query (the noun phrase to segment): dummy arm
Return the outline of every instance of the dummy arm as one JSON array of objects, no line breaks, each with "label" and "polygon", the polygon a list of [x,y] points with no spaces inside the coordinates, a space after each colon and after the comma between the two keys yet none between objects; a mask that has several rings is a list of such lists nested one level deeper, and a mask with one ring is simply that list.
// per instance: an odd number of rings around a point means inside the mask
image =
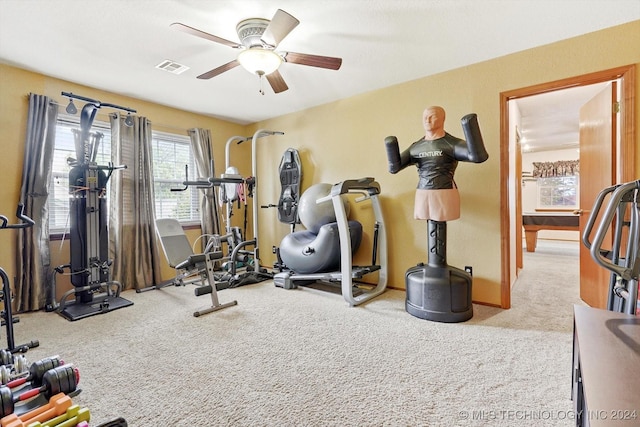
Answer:
[{"label": "dummy arm", "polygon": [[462,145],[456,147],[455,152],[456,158],[459,160],[477,163],[481,163],[487,160],[489,156],[485,148],[480,130],[477,119],[477,115],[474,113],[466,115],[461,119],[461,123],[466,141],[466,147]]},{"label": "dummy arm", "polygon": [[385,144],[387,155],[389,172],[393,174],[398,172],[403,169],[411,163],[411,159],[410,154],[408,149],[401,154],[399,150],[399,146],[397,138],[394,136],[389,136],[385,138]]}]

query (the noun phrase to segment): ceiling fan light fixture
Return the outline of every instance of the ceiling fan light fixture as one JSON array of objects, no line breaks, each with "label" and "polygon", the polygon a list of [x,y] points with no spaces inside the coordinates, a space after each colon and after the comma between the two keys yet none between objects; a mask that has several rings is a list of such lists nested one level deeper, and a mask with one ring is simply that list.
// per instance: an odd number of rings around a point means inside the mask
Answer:
[{"label": "ceiling fan light fixture", "polygon": [[277,70],[282,62],[282,57],[273,51],[271,50],[260,48],[250,48],[243,51],[239,54],[237,59],[243,67],[252,74],[267,75]]}]

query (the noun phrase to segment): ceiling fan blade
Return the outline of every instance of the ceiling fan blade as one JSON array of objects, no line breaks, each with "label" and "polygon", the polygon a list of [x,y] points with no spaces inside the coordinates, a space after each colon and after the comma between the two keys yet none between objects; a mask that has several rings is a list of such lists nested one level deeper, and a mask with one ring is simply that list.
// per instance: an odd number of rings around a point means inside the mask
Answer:
[{"label": "ceiling fan blade", "polygon": [[283,52],[282,55],[285,61],[291,63],[322,68],[337,70],[341,67],[342,62],[341,58],[322,56],[291,52]]},{"label": "ceiling fan blade", "polygon": [[226,39],[207,33],[192,27],[186,25],[181,23],[172,23],[170,26],[175,29],[192,35],[225,45],[234,48],[238,48],[242,46],[239,43],[230,41]]},{"label": "ceiling fan blade", "polygon": [[237,60],[233,60],[223,65],[209,71],[196,77],[199,79],[209,79],[214,77],[220,74],[236,67],[241,64]]},{"label": "ceiling fan blade", "polygon": [[278,70],[277,70],[265,76],[273,90],[276,94],[284,91],[288,90],[288,87]]},{"label": "ceiling fan blade", "polygon": [[275,47],[299,24],[299,20],[281,9],[278,9],[262,35],[261,40],[271,46]]}]

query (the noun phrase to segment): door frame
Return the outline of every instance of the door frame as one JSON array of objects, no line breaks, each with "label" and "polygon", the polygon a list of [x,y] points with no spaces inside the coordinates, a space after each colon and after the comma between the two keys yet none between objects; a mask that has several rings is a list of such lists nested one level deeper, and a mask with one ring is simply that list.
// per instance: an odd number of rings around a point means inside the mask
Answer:
[{"label": "door frame", "polygon": [[[512,90],[500,93],[500,182],[501,256],[501,308],[507,309],[511,307],[511,248],[512,242],[510,216],[512,210],[518,212],[519,200],[515,200],[515,195],[509,192],[510,172],[515,169],[521,168],[521,164],[513,165],[510,161],[510,130],[508,101],[519,98],[553,91],[615,80],[619,79],[621,98],[620,137],[618,159],[631,159],[631,161],[618,163],[617,176],[621,183],[636,179],[636,164],[635,93],[636,89],[635,74],[635,64],[615,68]],[[516,235],[522,240],[522,231],[516,231]],[[521,158],[516,156],[516,163],[521,163]],[[517,189],[518,181],[513,187]]]}]

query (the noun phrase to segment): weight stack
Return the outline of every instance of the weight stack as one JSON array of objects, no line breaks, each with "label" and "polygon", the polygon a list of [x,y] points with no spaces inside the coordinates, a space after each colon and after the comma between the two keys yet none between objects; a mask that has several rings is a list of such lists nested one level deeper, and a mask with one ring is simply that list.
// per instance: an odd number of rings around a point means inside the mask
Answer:
[{"label": "weight stack", "polygon": [[472,294],[472,276],[464,270],[446,265],[446,222],[428,221],[429,258],[428,265],[421,263],[409,269],[405,274],[406,294],[406,311],[413,316],[428,320],[451,323],[462,322],[468,320],[473,317]]}]

